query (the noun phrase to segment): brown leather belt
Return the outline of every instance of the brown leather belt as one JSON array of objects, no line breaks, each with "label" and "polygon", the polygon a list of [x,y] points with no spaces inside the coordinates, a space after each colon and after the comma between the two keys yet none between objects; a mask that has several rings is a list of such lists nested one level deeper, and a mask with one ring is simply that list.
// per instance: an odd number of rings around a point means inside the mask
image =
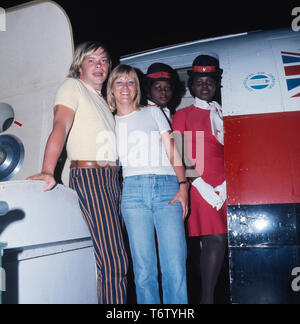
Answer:
[{"label": "brown leather belt", "polygon": [[71,161],[71,168],[115,168],[118,166],[116,165],[111,165],[107,162],[88,161]]}]

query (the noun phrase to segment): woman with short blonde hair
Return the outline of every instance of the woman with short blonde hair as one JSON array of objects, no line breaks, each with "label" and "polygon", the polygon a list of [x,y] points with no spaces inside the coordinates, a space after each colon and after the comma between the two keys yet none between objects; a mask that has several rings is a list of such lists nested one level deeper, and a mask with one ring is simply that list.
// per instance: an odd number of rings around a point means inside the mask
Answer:
[{"label": "woman with short blonde hair", "polygon": [[162,278],[163,304],[187,304],[186,260],[187,256],[184,223],[188,210],[188,186],[182,161],[175,148],[170,126],[162,111],[154,107],[146,108],[139,108],[140,86],[137,75],[134,69],[127,65],[119,65],[112,73],[109,79],[107,88],[108,100],[111,110],[116,110],[116,130],[119,159],[123,168],[123,195],[121,205],[121,212],[125,222],[128,234],[134,270],[137,298],[138,304],[160,304],[157,258],[155,235],[155,230],[158,238],[159,256]]},{"label": "woman with short blonde hair", "polygon": [[134,69],[131,67],[127,65],[118,65],[112,72],[109,78],[107,88],[107,101],[110,108],[112,112],[115,112],[117,109],[116,101],[112,88],[115,81],[121,76],[125,74],[126,75],[132,75],[133,78],[136,85],[136,96],[134,99],[133,104],[135,108],[135,110],[139,110],[140,103],[141,97],[140,83],[137,75]]}]

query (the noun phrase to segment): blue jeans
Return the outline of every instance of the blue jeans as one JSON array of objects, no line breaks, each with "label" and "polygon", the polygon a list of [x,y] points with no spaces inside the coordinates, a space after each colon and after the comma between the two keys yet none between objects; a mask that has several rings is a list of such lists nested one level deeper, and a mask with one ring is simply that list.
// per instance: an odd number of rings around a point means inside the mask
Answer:
[{"label": "blue jeans", "polygon": [[157,258],[156,248],[155,229],[157,236],[160,265],[162,276],[163,304],[187,304],[186,261],[187,257],[187,253],[184,223],[182,217],[182,208],[181,203],[177,201],[171,206],[167,204],[174,198],[179,189],[177,177],[165,175],[144,175],[138,176],[126,177],[124,183],[121,210],[126,226],[128,234],[134,270],[137,299],[138,304],[160,304]]}]

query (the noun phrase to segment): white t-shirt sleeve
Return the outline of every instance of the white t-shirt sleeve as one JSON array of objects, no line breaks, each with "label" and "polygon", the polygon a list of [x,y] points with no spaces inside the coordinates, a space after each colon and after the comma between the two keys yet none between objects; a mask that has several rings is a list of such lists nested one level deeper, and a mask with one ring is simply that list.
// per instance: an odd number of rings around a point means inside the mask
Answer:
[{"label": "white t-shirt sleeve", "polygon": [[156,122],[161,135],[164,133],[172,130],[168,121],[166,117],[162,111],[161,112],[160,108],[155,107],[157,108],[149,108],[155,121]]}]

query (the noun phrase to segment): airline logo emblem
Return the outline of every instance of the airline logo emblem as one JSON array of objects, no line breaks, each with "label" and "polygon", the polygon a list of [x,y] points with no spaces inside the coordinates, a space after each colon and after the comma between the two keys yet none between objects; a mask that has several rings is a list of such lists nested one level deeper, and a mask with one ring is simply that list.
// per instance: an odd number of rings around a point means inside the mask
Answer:
[{"label": "airline logo emblem", "polygon": [[249,74],[244,82],[244,87],[250,91],[259,91],[267,89],[273,88],[275,84],[275,78],[272,74],[261,72],[254,74]]},{"label": "airline logo emblem", "polygon": [[286,79],[288,90],[290,93],[292,98],[300,97],[300,53],[282,52],[281,51],[283,61]]}]

